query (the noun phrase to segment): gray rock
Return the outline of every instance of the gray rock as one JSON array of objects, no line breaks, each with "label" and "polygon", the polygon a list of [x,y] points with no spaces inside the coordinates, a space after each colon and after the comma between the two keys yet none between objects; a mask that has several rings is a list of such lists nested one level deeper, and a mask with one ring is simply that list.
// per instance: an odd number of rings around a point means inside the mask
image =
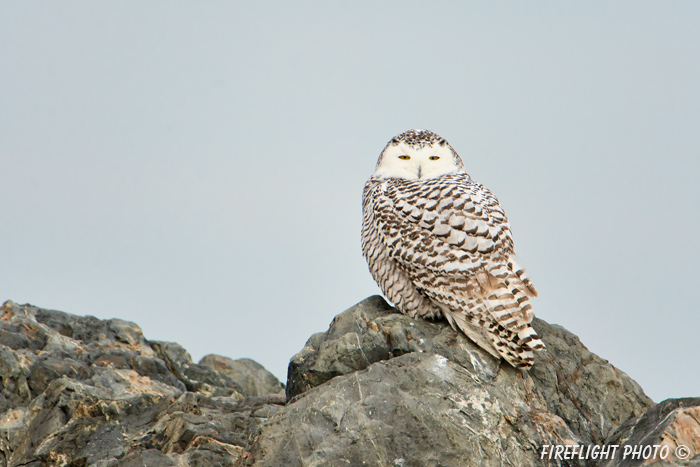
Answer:
[{"label": "gray rock", "polygon": [[263,396],[269,394],[284,394],[285,387],[273,374],[268,371],[261,365],[253,360],[245,358],[234,360],[226,357],[210,354],[202,358],[199,363],[200,365],[211,369],[226,375],[234,382],[242,393],[247,396]]},{"label": "gray rock", "polygon": [[[608,439],[606,444],[617,446],[614,458],[600,463],[599,467],[628,467],[645,464],[655,467],[678,466],[700,466],[700,398],[684,398],[680,399],[668,399],[654,406],[641,416],[630,419],[615,431]],[[677,457],[682,451],[677,451],[680,446],[685,446],[687,456]],[[655,462],[650,460],[656,458]]]},{"label": "gray rock", "polygon": [[548,350],[538,353],[535,364],[528,374],[545,400],[550,411],[565,420],[574,433],[578,435],[582,443],[588,445],[603,444],[607,436],[624,422],[633,417],[640,415],[653,405],[653,401],[645,395],[641,387],[626,374],[612,365],[607,361],[590,352],[575,335],[558,325],[552,325],[535,318],[534,328],[542,336]]},{"label": "gray rock", "polygon": [[[544,410],[544,401],[527,389],[527,382],[517,369],[500,370],[501,385],[495,388],[490,380],[480,379],[485,373],[478,370],[481,365],[487,367],[491,364],[474,355],[478,363],[469,369],[438,354],[413,352],[408,354],[372,364],[365,369],[337,377],[301,395],[262,426],[248,450],[256,465],[269,466],[289,465],[374,465],[439,466],[501,465],[540,466],[537,451],[541,444],[561,444],[577,440],[560,418]],[[537,400],[527,400],[528,395]]]},{"label": "gray rock", "polygon": [[607,435],[628,418],[640,415],[653,404],[637,384],[625,374],[587,350],[574,335],[563,329],[538,320],[535,326],[549,350],[538,358],[532,371],[523,373],[492,357],[446,323],[412,319],[397,312],[380,297],[371,297],[335,317],[327,332],[313,335],[302,350],[290,361],[287,388],[288,406],[263,425],[247,448],[256,465],[492,465],[543,465],[538,451],[545,444],[601,444]]},{"label": "gray rock", "polygon": [[[0,466],[36,465],[63,466],[164,465],[235,465],[251,432],[282,406],[283,398],[279,393],[247,398],[240,391],[239,385],[225,373],[194,362],[179,344],[146,340],[137,324],[116,319],[104,320],[37,308],[29,305],[20,306],[8,301],[0,309],[0,461]],[[258,387],[268,384],[266,379]]]},{"label": "gray rock", "polygon": [[147,340],[134,322],[83,317],[6,302],[0,309],[0,466],[232,466],[308,466],[372,465],[413,466],[594,466],[593,460],[541,458],[544,445],[619,446],[618,457],[600,462],[596,467],[643,465],[641,461],[620,458],[624,446],[690,446],[690,458],[649,461],[654,466],[700,466],[700,399],[675,399],[654,405],[635,382],[614,366],[588,351],[578,338],[561,327],[536,320],[533,324],[547,346],[528,372],[517,370],[486,353],[444,322],[413,320],[390,307],[381,297],[371,297],[337,316],[326,332],[315,334],[290,361],[287,388],[253,360],[208,355],[195,364],[186,350],[176,343]]}]

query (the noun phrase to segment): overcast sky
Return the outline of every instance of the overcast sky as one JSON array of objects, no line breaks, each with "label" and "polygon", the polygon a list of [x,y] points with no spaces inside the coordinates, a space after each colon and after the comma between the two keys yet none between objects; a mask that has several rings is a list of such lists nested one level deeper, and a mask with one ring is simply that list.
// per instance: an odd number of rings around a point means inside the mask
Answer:
[{"label": "overcast sky", "polygon": [[314,332],[325,331],[334,316],[379,290],[369,274],[360,249],[361,191],[388,139],[409,128],[428,128],[446,138],[463,158],[468,173],[498,196],[510,219],[517,252],[541,294],[533,303],[537,317],[567,327],[590,349],[633,377],[655,401],[698,394],[700,221],[700,2],[549,2],[176,2],[0,1],[0,298],[79,314],[136,321],[148,339],[177,341],[197,360],[209,353],[256,359],[284,382],[288,362]]}]

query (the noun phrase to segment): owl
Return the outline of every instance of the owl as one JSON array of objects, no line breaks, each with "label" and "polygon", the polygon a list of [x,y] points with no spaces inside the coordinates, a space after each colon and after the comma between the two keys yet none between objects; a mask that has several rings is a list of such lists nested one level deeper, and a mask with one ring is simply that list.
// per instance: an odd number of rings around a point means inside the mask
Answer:
[{"label": "owl", "polygon": [[544,349],[544,345],[530,324],[534,316],[529,300],[537,295],[537,291],[515,258],[513,238],[507,217],[495,196],[466,173],[462,160],[447,141],[429,130],[409,130],[391,139],[380,155],[374,173],[365,184],[363,196],[362,250],[372,275],[386,297],[403,313],[411,317],[436,318],[445,317],[455,330],[459,329],[475,343],[497,358],[501,357],[515,368],[529,369],[535,360],[533,351]]}]

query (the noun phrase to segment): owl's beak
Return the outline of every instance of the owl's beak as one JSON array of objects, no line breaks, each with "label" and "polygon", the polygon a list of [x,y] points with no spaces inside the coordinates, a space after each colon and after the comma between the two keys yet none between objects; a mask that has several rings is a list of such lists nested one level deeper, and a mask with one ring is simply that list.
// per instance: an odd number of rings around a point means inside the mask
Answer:
[{"label": "owl's beak", "polygon": [[422,178],[421,177],[421,165],[419,165],[418,168],[418,179]]}]

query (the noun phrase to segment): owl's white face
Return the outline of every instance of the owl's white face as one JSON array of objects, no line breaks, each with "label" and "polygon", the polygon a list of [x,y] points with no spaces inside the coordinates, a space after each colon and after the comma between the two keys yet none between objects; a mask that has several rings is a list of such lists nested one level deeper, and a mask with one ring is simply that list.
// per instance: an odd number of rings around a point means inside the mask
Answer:
[{"label": "owl's white face", "polygon": [[460,168],[455,161],[450,146],[436,143],[418,148],[401,142],[394,145],[389,145],[382,154],[380,162],[373,176],[380,178],[398,178],[410,180],[423,180],[437,177],[447,174],[460,172]]}]

